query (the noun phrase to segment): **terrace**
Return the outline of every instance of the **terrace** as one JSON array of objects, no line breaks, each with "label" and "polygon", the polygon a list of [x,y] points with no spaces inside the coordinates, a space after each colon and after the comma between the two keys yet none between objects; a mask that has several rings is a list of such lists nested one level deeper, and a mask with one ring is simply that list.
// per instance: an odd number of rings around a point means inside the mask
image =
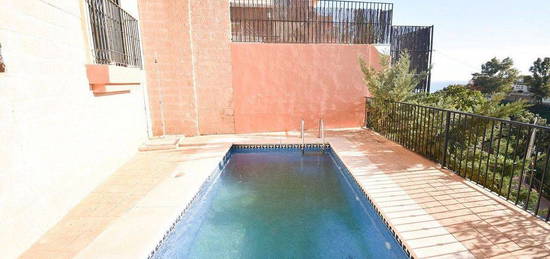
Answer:
[{"label": "terrace", "polygon": [[[90,111],[63,107],[56,114],[63,118],[63,128],[50,128],[76,137],[65,142],[66,136],[50,134],[52,142],[44,137],[43,129],[54,125],[49,118],[37,126],[36,140],[25,149],[15,145],[9,147],[31,157],[18,162],[35,165],[6,170],[20,188],[32,190],[31,194],[15,190],[7,210],[0,215],[9,220],[0,230],[9,234],[0,236],[7,257],[38,258],[154,258],[190,211],[204,200],[213,178],[225,170],[234,149],[261,150],[302,150],[298,157],[306,157],[313,147],[323,154],[334,154],[338,159],[331,160],[340,173],[348,175],[362,192],[352,198],[375,211],[374,218],[358,218],[371,222],[380,222],[379,226],[408,258],[550,258],[550,128],[409,103],[391,102],[370,98],[356,58],[363,57],[369,67],[380,68],[382,47],[395,63],[403,51],[410,53],[412,72],[425,75],[414,90],[420,92],[430,91],[434,26],[393,25],[393,4],[334,0],[277,0],[185,1],[142,0],[132,15],[114,0],[85,0],[59,15],[70,15],[72,31],[87,27],[88,46],[86,50],[56,51],[67,60],[74,53],[91,52],[83,56],[87,67],[103,68],[106,74],[78,71],[74,83],[88,80],[91,93],[85,92]],[[145,85],[143,99],[130,99],[139,85]],[[75,131],[66,118],[79,118]],[[29,137],[29,129],[26,135],[9,135],[9,140]],[[56,103],[78,103],[55,96]],[[82,128],[87,128],[85,141],[81,140]],[[56,75],[49,84],[56,85],[60,74]],[[383,109],[374,109],[373,103],[383,104]],[[80,39],[82,35],[71,31],[73,38]],[[388,241],[382,248],[394,249]],[[111,109],[102,106],[116,101]],[[71,71],[69,65],[58,70]],[[22,123],[19,128],[32,128]]]},{"label": "terrace", "polygon": [[[384,218],[414,258],[527,258],[542,258],[550,255],[550,225],[492,193],[488,190],[395,143],[368,129],[327,130],[326,140],[338,154]],[[202,183],[223,158],[232,144],[295,144],[301,141],[298,133],[268,133],[258,134],[206,136],[186,138],[173,150],[142,152],[118,170],[67,214],[64,218],[24,254],[22,258],[41,258],[53,255],[58,257],[95,258],[115,257],[122,258],[145,258],[154,250],[158,242],[189,204]],[[309,132],[306,136],[306,143],[320,143],[321,139],[314,133]]]}]

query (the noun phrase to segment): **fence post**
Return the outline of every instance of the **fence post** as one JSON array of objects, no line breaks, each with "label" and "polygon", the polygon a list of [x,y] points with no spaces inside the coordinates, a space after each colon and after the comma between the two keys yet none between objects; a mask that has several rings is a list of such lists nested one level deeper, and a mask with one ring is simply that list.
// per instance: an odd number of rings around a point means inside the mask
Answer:
[{"label": "fence post", "polygon": [[451,111],[447,111],[446,114],[445,132],[444,141],[443,155],[442,162],[441,160],[441,165],[442,167],[446,167],[447,165],[446,161],[447,159],[447,154],[449,139],[449,134],[451,119],[450,121],[451,115]]},{"label": "fence post", "polygon": [[368,116],[369,118],[368,113],[369,109],[368,108],[368,101],[369,101],[368,97],[365,97],[365,112],[364,127],[367,128],[368,128]]}]

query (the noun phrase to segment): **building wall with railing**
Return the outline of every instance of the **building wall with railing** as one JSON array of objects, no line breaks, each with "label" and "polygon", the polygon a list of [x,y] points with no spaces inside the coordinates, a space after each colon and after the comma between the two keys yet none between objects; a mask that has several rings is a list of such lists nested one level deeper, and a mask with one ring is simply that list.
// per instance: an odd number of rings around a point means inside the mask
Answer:
[{"label": "building wall with railing", "polygon": [[[29,247],[47,230],[59,221],[64,215],[108,176],[132,156],[147,136],[146,118],[143,94],[143,72],[138,68],[130,69],[138,76],[137,83],[117,93],[94,94],[87,76],[86,64],[93,63],[89,41],[89,25],[86,21],[85,1],[26,0],[22,1],[3,1],[0,5],[0,42],[7,72],[0,73],[0,225],[0,249],[3,258],[13,258]],[[117,85],[120,89],[127,86]]]},{"label": "building wall with railing", "polygon": [[[139,4],[145,64],[153,131],[154,135],[171,134],[183,134],[187,136],[210,134],[292,130],[298,129],[301,118],[307,119],[308,128],[317,124],[319,119],[324,118],[329,128],[358,127],[362,125],[363,112],[362,100],[367,90],[363,83],[358,60],[359,55],[365,58],[373,65],[379,65],[379,54],[373,46],[365,43],[388,42],[391,25],[390,4],[357,4],[378,15],[368,15],[364,12],[353,11],[347,15],[355,18],[344,21],[342,12],[338,12],[338,6],[328,6],[317,9],[300,4],[292,5],[295,10],[289,11],[283,7],[270,8],[269,15],[265,8],[241,9],[243,1],[153,0],[140,0]],[[340,15],[338,24],[324,16],[329,13]],[[383,23],[379,23],[372,17],[383,17]],[[359,33],[368,29],[370,33]],[[277,41],[271,35],[278,35]]]}]

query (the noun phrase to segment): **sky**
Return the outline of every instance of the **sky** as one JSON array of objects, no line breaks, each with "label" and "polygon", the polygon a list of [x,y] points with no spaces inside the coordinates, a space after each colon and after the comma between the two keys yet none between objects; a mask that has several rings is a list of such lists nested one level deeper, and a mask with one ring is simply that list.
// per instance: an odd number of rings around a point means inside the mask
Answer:
[{"label": "sky", "polygon": [[529,68],[537,57],[550,57],[550,0],[463,0],[459,1],[439,0],[388,0],[394,3],[393,25],[434,25],[434,45],[432,79],[435,87],[443,82],[465,82],[471,79],[471,74],[480,71],[481,64],[494,57],[500,58],[511,57],[514,61],[517,69],[524,73],[529,73]]}]

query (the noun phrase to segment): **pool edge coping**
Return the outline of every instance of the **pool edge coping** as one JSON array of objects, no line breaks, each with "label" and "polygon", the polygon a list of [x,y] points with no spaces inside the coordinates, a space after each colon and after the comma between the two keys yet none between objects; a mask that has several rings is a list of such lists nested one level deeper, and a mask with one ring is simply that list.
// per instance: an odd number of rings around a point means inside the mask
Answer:
[{"label": "pool edge coping", "polygon": [[277,149],[314,148],[328,148],[334,155],[333,159],[337,159],[336,164],[337,166],[339,161],[343,166],[344,172],[350,177],[363,193],[377,214],[401,247],[407,256],[408,255],[411,259],[418,258],[414,252],[402,237],[401,234],[396,231],[391,223],[386,219],[387,217],[379,208],[378,204],[372,199],[350,170],[348,166],[329,142],[325,143],[293,144],[246,144],[232,143],[223,156],[221,161],[219,161],[215,169],[211,171],[207,177],[200,185],[199,189],[187,203],[183,206],[184,208],[172,222],[164,233],[162,237],[155,245],[154,249],[147,255],[146,259],[153,259],[155,254],[160,248],[172,231],[199,196],[203,194],[202,191],[210,182],[214,178],[224,169],[231,156],[231,151],[234,149]]}]

